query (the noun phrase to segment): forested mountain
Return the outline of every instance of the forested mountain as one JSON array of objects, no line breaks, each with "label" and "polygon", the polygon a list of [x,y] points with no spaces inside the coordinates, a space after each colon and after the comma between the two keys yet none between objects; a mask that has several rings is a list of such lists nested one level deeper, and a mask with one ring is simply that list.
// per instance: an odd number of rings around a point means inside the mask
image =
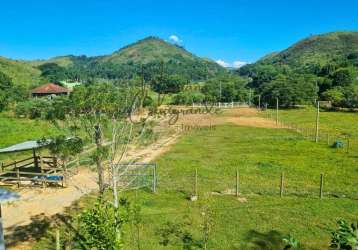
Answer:
[{"label": "forested mountain", "polygon": [[226,72],[225,69],[213,61],[195,56],[178,45],[171,44],[159,38],[153,37],[149,37],[127,46],[109,55],[95,57],[77,56],[66,56],[58,57],[45,61],[36,61],[31,63],[43,71],[44,75],[52,79],[64,80],[68,79],[77,80],[86,80],[95,78],[114,79],[132,79],[140,75],[144,74],[146,79],[150,79],[160,71],[162,66],[167,74],[172,74],[179,75],[190,80],[203,80]]},{"label": "forested mountain", "polygon": [[334,105],[341,106],[358,106],[358,32],[334,32],[310,37],[305,39],[278,53],[273,53],[265,57],[253,64],[247,65],[238,70],[238,73],[252,78],[251,86],[256,88],[257,92],[267,99],[271,104],[277,96],[281,98],[284,105],[288,106],[294,104],[313,102],[316,98],[332,101]]}]

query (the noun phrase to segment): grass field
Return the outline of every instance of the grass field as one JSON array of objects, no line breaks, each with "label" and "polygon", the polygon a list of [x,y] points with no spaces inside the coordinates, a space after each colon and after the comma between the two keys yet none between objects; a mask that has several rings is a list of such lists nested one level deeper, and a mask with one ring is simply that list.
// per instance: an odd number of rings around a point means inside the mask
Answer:
[{"label": "grass field", "polygon": [[[290,233],[303,244],[306,249],[327,249],[329,245],[330,232],[336,228],[336,221],[341,218],[351,222],[358,218],[358,196],[357,192],[358,176],[358,151],[353,148],[349,154],[342,150],[331,148],[324,144],[319,144],[306,140],[298,133],[285,129],[273,129],[242,127],[231,125],[219,126],[213,131],[194,131],[182,137],[178,143],[168,152],[157,160],[158,166],[158,194],[142,190],[125,193],[131,200],[141,204],[143,221],[140,226],[140,249],[184,249],[179,240],[165,247],[160,244],[161,239],[159,232],[167,222],[183,223],[183,228],[189,232],[195,240],[200,241],[203,237],[203,211],[210,212],[211,230],[209,238],[209,249],[283,249],[282,238]],[[198,168],[198,184],[199,200],[195,202],[189,200],[194,184],[194,170]],[[124,235],[126,243],[125,249],[137,249],[137,244],[133,239],[129,226]],[[236,168],[240,173],[240,201],[234,196]],[[283,199],[279,197],[280,176],[283,171],[285,175],[285,191]],[[325,175],[324,188],[324,199],[319,199],[320,173]],[[46,239],[37,244],[43,248]],[[87,204],[94,204],[91,200]]]},{"label": "grass field", "polygon": [[[42,139],[43,137],[47,138],[56,135],[60,133],[58,129],[47,121],[39,120],[32,120],[24,118],[16,118],[12,115],[8,113],[0,113],[0,133],[1,137],[0,142],[0,149],[14,144],[23,142],[29,140],[35,140]],[[4,160],[13,160],[19,157],[24,155],[24,153],[20,153],[18,154],[12,154],[0,155],[0,161]]]},{"label": "grass field", "polygon": [[[348,112],[333,112],[325,111],[321,110],[320,115],[320,129],[322,133],[329,133],[333,135],[337,135],[346,133],[351,135],[354,137],[358,137],[358,126],[356,126],[358,122],[358,113]],[[312,107],[305,108],[280,110],[279,111],[279,120],[288,123],[292,123],[309,128],[315,128],[316,120],[316,109]],[[272,118],[276,120],[276,115],[275,110],[267,110],[266,114],[272,114]],[[263,111],[263,116],[265,113]]]},{"label": "grass field", "polygon": [[[156,231],[167,221],[179,221],[188,215],[194,222],[190,229],[194,235],[200,235],[201,206],[209,206],[213,211],[214,224],[209,249],[245,249],[247,243],[253,243],[257,237],[269,242],[291,233],[309,249],[326,249],[329,243],[330,231],[335,228],[335,223],[340,217],[352,221],[358,217],[358,199],[356,187],[358,181],[357,152],[347,155],[343,152],[302,139],[300,135],[286,130],[250,128],[230,126],[221,126],[213,133],[199,131],[185,137],[168,153],[159,159],[159,192],[156,196],[141,192],[136,195],[143,207],[144,220],[143,233],[143,249],[161,249]],[[235,172],[237,167],[240,171],[241,183],[241,196],[248,200],[244,203],[239,202],[231,195],[213,195],[221,192],[235,188]],[[199,170],[199,202],[191,202],[187,199],[193,189],[193,176],[195,167]],[[280,174],[283,170],[286,177],[286,197],[279,199]],[[322,201],[318,197],[320,172],[325,174],[325,197]],[[200,199],[204,199],[201,205]],[[181,249],[173,247],[170,249]]]}]

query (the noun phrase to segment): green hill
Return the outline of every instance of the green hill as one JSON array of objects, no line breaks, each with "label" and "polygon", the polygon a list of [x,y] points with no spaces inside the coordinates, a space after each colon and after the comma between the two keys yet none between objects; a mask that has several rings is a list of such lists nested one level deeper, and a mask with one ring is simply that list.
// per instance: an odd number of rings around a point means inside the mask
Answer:
[{"label": "green hill", "polygon": [[119,50],[108,56],[103,57],[102,61],[117,63],[138,63],[147,64],[157,60],[167,62],[171,60],[180,59],[180,57],[190,60],[200,59],[183,48],[179,46],[168,43],[161,39],[154,37],[148,37],[135,43],[127,46]]},{"label": "green hill", "polygon": [[41,72],[40,70],[33,67],[29,64],[27,62],[8,59],[3,57],[0,57],[0,71],[2,72],[11,78],[14,84],[19,85],[23,85],[28,86],[36,84],[41,80]]},{"label": "green hill", "polygon": [[288,48],[278,53],[266,57],[258,61],[257,63],[268,64],[286,64],[292,67],[300,67],[309,64],[318,65],[322,66],[333,61],[340,61],[345,60],[354,54],[358,52],[358,32],[350,32],[334,32],[310,37],[302,40]]},{"label": "green hill", "polygon": [[[73,80],[85,80],[89,78],[122,79],[131,79],[141,74],[143,69],[146,78],[149,79],[154,75],[159,73],[162,63],[164,63],[164,70],[169,74],[178,74],[192,80],[201,80],[226,72],[226,70],[215,62],[208,59],[198,57],[189,52],[182,47],[177,45],[171,44],[157,37],[149,37],[129,45],[109,55],[95,57],[77,56],[65,56],[53,58],[46,61],[34,61],[31,65],[38,66],[50,63],[54,63],[63,68],[56,69],[57,72],[61,71],[61,77],[73,78]],[[65,77],[62,70],[65,70]]]},{"label": "green hill", "polygon": [[269,54],[255,63],[245,66],[236,71],[241,75],[252,77],[251,87],[256,88],[256,92],[264,97],[266,102],[274,105],[276,97],[282,100],[283,105],[289,106],[299,104],[313,102],[318,99],[331,101],[334,106],[347,107],[358,107],[358,32],[352,32],[344,31],[323,34],[309,37],[298,42],[281,52]]}]

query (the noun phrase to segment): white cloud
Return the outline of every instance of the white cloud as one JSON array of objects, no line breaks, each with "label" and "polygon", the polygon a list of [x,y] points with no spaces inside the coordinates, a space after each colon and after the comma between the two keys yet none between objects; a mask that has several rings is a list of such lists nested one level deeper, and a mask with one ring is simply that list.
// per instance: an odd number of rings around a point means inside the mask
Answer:
[{"label": "white cloud", "polygon": [[175,43],[180,43],[183,41],[176,35],[171,35],[169,38],[169,40]]},{"label": "white cloud", "polygon": [[234,69],[235,68],[239,68],[247,64],[247,62],[241,61],[234,61],[233,64]]},{"label": "white cloud", "polygon": [[228,63],[223,60],[220,59],[215,62],[223,67],[231,67],[230,63]]},{"label": "white cloud", "polygon": [[239,68],[247,64],[247,62],[241,61],[238,60],[233,62],[234,63],[225,62],[224,60],[220,59],[215,62],[217,63],[223,67],[230,68]]}]

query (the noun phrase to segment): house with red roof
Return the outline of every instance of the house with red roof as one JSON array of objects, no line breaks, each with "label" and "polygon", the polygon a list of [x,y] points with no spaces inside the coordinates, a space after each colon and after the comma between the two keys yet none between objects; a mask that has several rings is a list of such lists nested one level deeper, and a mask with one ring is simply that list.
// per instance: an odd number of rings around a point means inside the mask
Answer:
[{"label": "house with red roof", "polygon": [[31,93],[33,97],[51,97],[64,95],[68,95],[70,92],[70,90],[61,86],[57,85],[53,83],[48,83],[43,85],[42,85],[32,90]]}]

